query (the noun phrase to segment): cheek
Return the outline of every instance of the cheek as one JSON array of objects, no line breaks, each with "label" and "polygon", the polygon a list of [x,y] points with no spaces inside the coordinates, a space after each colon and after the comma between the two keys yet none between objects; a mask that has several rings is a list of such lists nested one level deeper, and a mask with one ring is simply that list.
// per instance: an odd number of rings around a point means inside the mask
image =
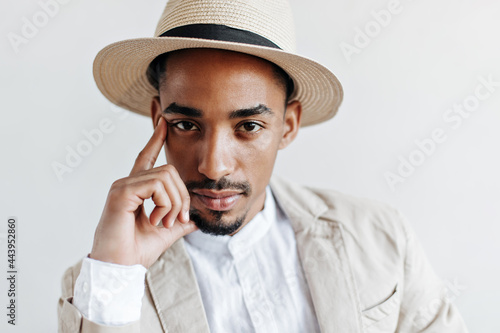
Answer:
[{"label": "cheek", "polygon": [[241,152],[240,157],[243,167],[256,176],[259,178],[263,176],[271,174],[277,154],[279,142],[276,134],[269,131],[265,135],[261,135],[258,139],[248,142],[241,143],[237,150]]},{"label": "cheek", "polygon": [[196,144],[192,142],[185,142],[187,141],[174,136],[168,136],[166,142],[164,146],[167,163],[173,165],[177,170],[182,179],[185,181],[189,178],[189,174],[190,170],[196,170],[195,164],[196,162]]}]

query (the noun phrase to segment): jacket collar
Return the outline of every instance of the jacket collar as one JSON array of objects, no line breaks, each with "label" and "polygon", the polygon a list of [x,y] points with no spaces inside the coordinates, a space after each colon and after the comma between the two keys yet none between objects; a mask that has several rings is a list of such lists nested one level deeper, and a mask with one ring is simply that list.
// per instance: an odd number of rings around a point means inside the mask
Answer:
[{"label": "jacket collar", "polygon": [[359,303],[358,294],[346,249],[345,239],[340,216],[335,208],[327,206],[324,199],[310,189],[274,176],[271,180],[271,187],[282,209],[288,216],[295,231],[298,252],[310,291],[319,325],[322,332],[362,332],[361,308]]},{"label": "jacket collar", "polygon": [[[361,314],[357,291],[347,255],[342,228],[334,209],[329,209],[322,198],[309,189],[273,176],[270,185],[277,202],[291,221],[295,234],[300,259],[311,294],[317,318],[322,332],[340,331],[353,332],[361,332]],[[184,239],[181,238],[168,249],[147,272],[146,282],[151,294],[163,328],[167,332],[210,332],[193,267],[184,245]]]}]

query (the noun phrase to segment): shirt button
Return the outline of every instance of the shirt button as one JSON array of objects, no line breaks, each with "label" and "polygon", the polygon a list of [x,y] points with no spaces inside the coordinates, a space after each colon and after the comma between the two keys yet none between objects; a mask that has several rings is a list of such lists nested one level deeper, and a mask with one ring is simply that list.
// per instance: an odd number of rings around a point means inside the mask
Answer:
[{"label": "shirt button", "polygon": [[86,293],[88,292],[88,284],[89,283],[85,282],[83,284],[83,292]]}]

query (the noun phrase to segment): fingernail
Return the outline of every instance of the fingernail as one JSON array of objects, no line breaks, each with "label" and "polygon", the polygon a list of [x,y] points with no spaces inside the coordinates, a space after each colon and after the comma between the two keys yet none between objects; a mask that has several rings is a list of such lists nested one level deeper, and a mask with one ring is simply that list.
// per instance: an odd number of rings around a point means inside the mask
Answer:
[{"label": "fingernail", "polygon": [[157,126],[158,126],[163,118],[162,119],[161,115],[157,122]]},{"label": "fingernail", "polygon": [[190,217],[189,215],[189,211],[185,211],[184,214],[184,219],[186,223],[189,222]]}]

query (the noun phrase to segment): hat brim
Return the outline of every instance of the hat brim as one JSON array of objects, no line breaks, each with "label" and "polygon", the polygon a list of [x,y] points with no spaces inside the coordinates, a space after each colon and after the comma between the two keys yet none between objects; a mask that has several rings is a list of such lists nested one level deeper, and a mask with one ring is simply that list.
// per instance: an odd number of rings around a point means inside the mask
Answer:
[{"label": "hat brim", "polygon": [[294,82],[294,91],[290,99],[300,101],[302,105],[302,112],[301,127],[308,126],[325,121],[333,117],[336,113],[343,97],[343,92],[341,84],[333,73],[325,67],[310,59],[278,49],[241,43],[181,37],[150,37],[125,40],[108,45],[97,54],[93,64],[93,75],[99,89],[106,98],[116,105],[141,115],[150,116],[151,99],[159,93],[149,82],[146,73],[149,64],[160,54],[182,49],[199,48],[211,48],[235,51],[259,57],[274,63],[287,72]]}]

